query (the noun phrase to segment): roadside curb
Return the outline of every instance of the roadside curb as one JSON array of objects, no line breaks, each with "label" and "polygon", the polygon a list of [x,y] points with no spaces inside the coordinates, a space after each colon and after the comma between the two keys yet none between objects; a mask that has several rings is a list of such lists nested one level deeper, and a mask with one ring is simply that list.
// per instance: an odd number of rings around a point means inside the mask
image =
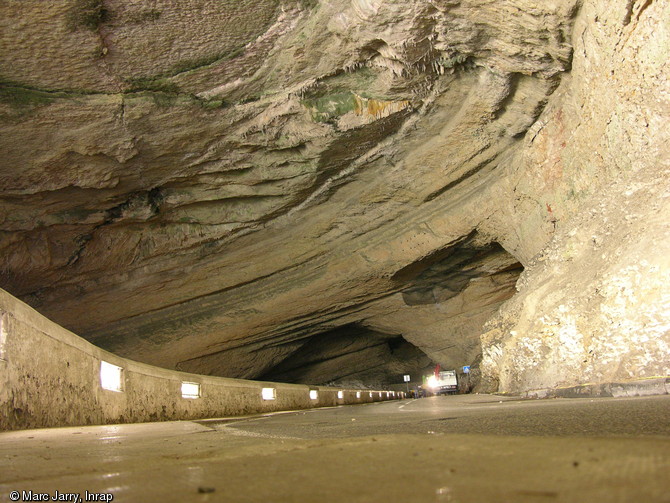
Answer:
[{"label": "roadside curb", "polygon": [[594,384],[586,384],[564,388],[531,390],[521,393],[519,395],[528,398],[581,398],[604,397],[627,397],[661,395],[670,394],[670,377],[655,378],[621,382]]}]

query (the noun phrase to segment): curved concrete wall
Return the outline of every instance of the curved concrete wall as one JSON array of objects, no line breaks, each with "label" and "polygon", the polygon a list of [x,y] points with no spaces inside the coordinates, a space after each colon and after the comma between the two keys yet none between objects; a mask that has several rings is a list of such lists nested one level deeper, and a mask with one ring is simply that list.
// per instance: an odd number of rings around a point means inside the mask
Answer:
[{"label": "curved concrete wall", "polygon": [[[360,390],[241,380],[192,374],[158,368],[119,357],[95,346],[46,318],[5,291],[0,290],[0,430],[44,427],[211,418],[275,411],[363,403],[398,398],[403,394],[396,392]],[[100,369],[102,360],[122,368],[121,391],[109,391],[101,386]],[[200,396],[196,398],[182,398],[182,382],[200,384]],[[273,388],[277,396],[269,401],[262,397],[262,388]],[[310,397],[310,390],[317,390],[317,399]]]}]

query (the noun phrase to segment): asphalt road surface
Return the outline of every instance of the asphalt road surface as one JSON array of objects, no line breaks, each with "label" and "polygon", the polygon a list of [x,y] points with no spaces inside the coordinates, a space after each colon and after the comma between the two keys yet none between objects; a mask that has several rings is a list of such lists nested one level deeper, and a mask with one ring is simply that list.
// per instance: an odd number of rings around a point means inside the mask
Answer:
[{"label": "asphalt road surface", "polygon": [[24,496],[47,494],[52,502],[57,494],[78,494],[83,502],[87,494],[104,495],[116,502],[253,502],[264,503],[381,502],[416,503],[529,502],[657,502],[670,503],[670,395],[632,398],[517,400],[481,394],[397,401],[239,418],[33,430],[0,433],[0,501],[26,501]]},{"label": "asphalt road surface", "polygon": [[269,415],[242,421],[204,421],[200,423],[214,427],[222,427],[278,438],[337,438],[387,434],[468,434],[534,436],[627,436],[670,435],[670,399],[668,395],[628,398],[521,400],[488,395],[455,395],[406,400]]}]

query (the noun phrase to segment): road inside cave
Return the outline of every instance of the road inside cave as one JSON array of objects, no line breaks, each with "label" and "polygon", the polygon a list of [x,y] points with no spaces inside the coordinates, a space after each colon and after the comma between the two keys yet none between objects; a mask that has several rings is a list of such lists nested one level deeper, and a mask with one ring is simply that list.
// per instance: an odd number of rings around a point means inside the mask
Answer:
[{"label": "road inside cave", "polygon": [[[227,424],[224,429],[277,438],[285,437],[305,439],[354,437],[391,434],[473,434],[490,435],[549,436],[670,435],[670,399],[666,396],[630,399],[562,399],[532,400],[486,395],[456,395],[369,404],[362,406],[348,406],[270,415]],[[201,422],[217,428],[217,420]]]},{"label": "road inside cave", "polygon": [[7,501],[12,491],[42,493],[105,493],[114,495],[114,501],[333,502],[395,501],[399,502],[536,501],[669,501],[670,489],[670,396],[623,398],[522,400],[490,395],[460,395],[268,414],[251,417],[156,423],[25,430],[0,434],[0,501]]}]

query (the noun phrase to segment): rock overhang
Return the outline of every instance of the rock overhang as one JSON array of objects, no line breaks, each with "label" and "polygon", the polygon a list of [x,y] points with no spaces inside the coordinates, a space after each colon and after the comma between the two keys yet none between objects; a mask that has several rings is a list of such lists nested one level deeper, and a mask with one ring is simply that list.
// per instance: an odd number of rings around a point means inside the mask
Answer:
[{"label": "rock overhang", "polygon": [[[307,337],[355,324],[392,333],[400,331],[434,359],[453,365],[477,361],[477,340],[484,324],[513,293],[517,274],[552,238],[557,220],[577,211],[563,194],[573,187],[537,187],[524,164],[524,152],[536,150],[547,113],[569,93],[568,85],[555,92],[571,66],[578,2],[568,0],[541,5],[525,0],[492,3],[479,1],[353,2],[263,2],[252,5],[193,1],[178,9],[163,1],[150,10],[136,3],[107,1],[52,2],[47,12],[19,11],[11,1],[4,5],[8,27],[3,36],[2,91],[4,142],[2,247],[4,256],[3,286],[59,322],[103,346],[141,361],[207,373],[246,377],[257,377],[299,350]],[[465,253],[459,270],[437,271],[427,286],[398,280],[397,273],[438,254],[458,250],[467,236],[477,241],[474,251],[499,247],[500,253]],[[50,42],[48,59],[39,54],[46,40]]]}]

